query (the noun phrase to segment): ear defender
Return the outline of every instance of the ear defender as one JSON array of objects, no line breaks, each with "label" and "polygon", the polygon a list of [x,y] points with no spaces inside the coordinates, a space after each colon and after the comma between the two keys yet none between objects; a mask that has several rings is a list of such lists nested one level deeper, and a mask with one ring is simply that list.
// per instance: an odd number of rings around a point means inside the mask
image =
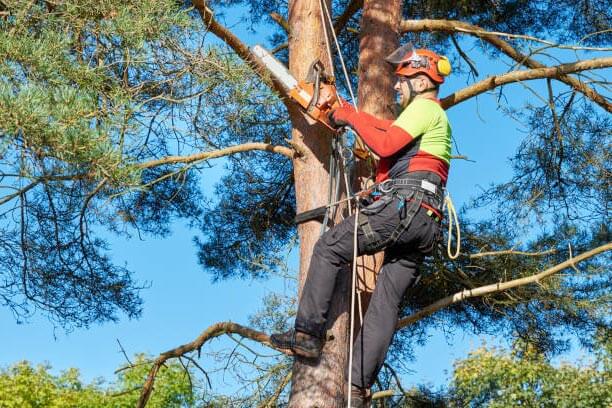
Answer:
[{"label": "ear defender", "polygon": [[451,72],[451,66],[449,61],[447,57],[443,56],[441,56],[437,63],[437,69],[438,73],[442,76],[448,76]]}]

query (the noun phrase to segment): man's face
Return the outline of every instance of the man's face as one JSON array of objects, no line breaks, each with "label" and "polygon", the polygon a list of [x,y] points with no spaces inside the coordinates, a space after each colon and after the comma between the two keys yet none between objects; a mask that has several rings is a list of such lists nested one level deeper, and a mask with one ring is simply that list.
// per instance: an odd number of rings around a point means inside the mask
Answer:
[{"label": "man's face", "polygon": [[[394,89],[396,90],[398,97],[398,102],[402,110],[406,107],[418,93],[422,92],[428,88],[428,78],[424,75],[419,75],[411,77],[399,76],[395,84]],[[411,89],[415,92],[415,95],[412,94]],[[412,85],[411,87],[409,83]]]}]

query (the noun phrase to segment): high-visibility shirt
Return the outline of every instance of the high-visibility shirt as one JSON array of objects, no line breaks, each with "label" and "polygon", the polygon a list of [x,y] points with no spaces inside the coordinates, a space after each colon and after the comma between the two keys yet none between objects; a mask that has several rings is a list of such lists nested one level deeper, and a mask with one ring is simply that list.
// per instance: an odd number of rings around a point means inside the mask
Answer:
[{"label": "high-visibility shirt", "polygon": [[421,171],[428,171],[438,174],[444,183],[446,183],[450,164],[452,131],[446,114],[437,99],[417,98],[406,107],[395,121],[389,121],[377,119],[369,115],[359,112],[353,126],[368,147],[381,158],[377,170],[376,181],[380,182],[388,178],[396,178],[408,172]]}]

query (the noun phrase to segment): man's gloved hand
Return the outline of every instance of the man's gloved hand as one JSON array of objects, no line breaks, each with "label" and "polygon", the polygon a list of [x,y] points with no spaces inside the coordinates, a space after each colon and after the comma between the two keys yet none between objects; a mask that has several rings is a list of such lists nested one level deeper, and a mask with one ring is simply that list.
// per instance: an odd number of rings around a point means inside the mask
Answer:
[{"label": "man's gloved hand", "polygon": [[348,102],[343,100],[343,105],[329,112],[328,117],[330,125],[335,128],[339,128],[346,125],[351,125],[351,117],[357,113],[354,107]]}]

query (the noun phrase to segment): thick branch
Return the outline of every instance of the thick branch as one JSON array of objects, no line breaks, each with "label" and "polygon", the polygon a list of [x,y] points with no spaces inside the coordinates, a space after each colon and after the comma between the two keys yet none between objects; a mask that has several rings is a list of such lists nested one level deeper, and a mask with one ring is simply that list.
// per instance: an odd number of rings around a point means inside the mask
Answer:
[{"label": "thick branch", "polygon": [[356,12],[357,13],[363,6],[363,0],[351,0],[343,12],[336,20],[333,26],[336,33],[340,32],[350,20]]},{"label": "thick branch", "polygon": [[190,163],[222,157],[237,153],[256,150],[260,150],[284,155],[289,158],[293,158],[296,152],[292,149],[284,146],[277,146],[265,143],[255,143],[247,143],[207,152],[202,152],[187,156],[170,156],[138,164],[137,167],[144,169],[167,164],[186,163]]},{"label": "thick branch", "polygon": [[213,325],[205,330],[193,341],[160,354],[155,360],[150,370],[141,392],[137,407],[141,408],[145,407],[152,393],[155,379],[160,368],[167,360],[180,357],[188,353],[198,350],[208,341],[224,334],[234,333],[267,346],[272,347],[269,338],[266,334],[232,322],[221,322]]},{"label": "thick branch", "polygon": [[[473,35],[486,41],[497,48],[501,51],[520,64],[530,68],[545,68],[545,65],[519,52],[507,42],[501,39],[498,35],[488,32],[477,26],[464,22],[452,20],[439,20],[426,19],[422,20],[405,20],[400,24],[400,32],[440,31],[451,33],[461,33]],[[556,78],[560,81],[565,83],[583,94],[608,111],[612,113],[612,104],[607,101],[606,98],[578,79],[566,75],[562,75]]]},{"label": "thick branch", "polygon": [[466,289],[453,295],[443,298],[411,315],[399,320],[397,327],[401,328],[414,323],[436,312],[453,304],[458,303],[470,298],[478,297],[511,289],[517,287],[535,283],[567,268],[573,267],[578,263],[604,252],[612,250],[612,242],[593,249],[578,256],[571,258],[566,261],[537,274],[505,282],[487,285],[472,289]]},{"label": "thick branch", "polygon": [[552,67],[540,68],[519,71],[515,71],[502,75],[492,76],[470,86],[456,92],[441,100],[442,106],[446,109],[473,97],[502,85],[515,82],[546,78],[554,78],[558,79],[567,74],[581,71],[588,70],[612,67],[612,56],[605,58],[598,58],[560,65]]},{"label": "thick branch", "polygon": [[265,83],[281,96],[284,103],[287,105],[286,92],[281,83],[270,77],[267,70],[253,55],[246,44],[245,44],[227,28],[217,22],[211,9],[207,8],[205,0],[192,0],[192,4],[199,12],[204,23],[209,30],[223,41],[235,51],[237,55],[247,63]]}]

